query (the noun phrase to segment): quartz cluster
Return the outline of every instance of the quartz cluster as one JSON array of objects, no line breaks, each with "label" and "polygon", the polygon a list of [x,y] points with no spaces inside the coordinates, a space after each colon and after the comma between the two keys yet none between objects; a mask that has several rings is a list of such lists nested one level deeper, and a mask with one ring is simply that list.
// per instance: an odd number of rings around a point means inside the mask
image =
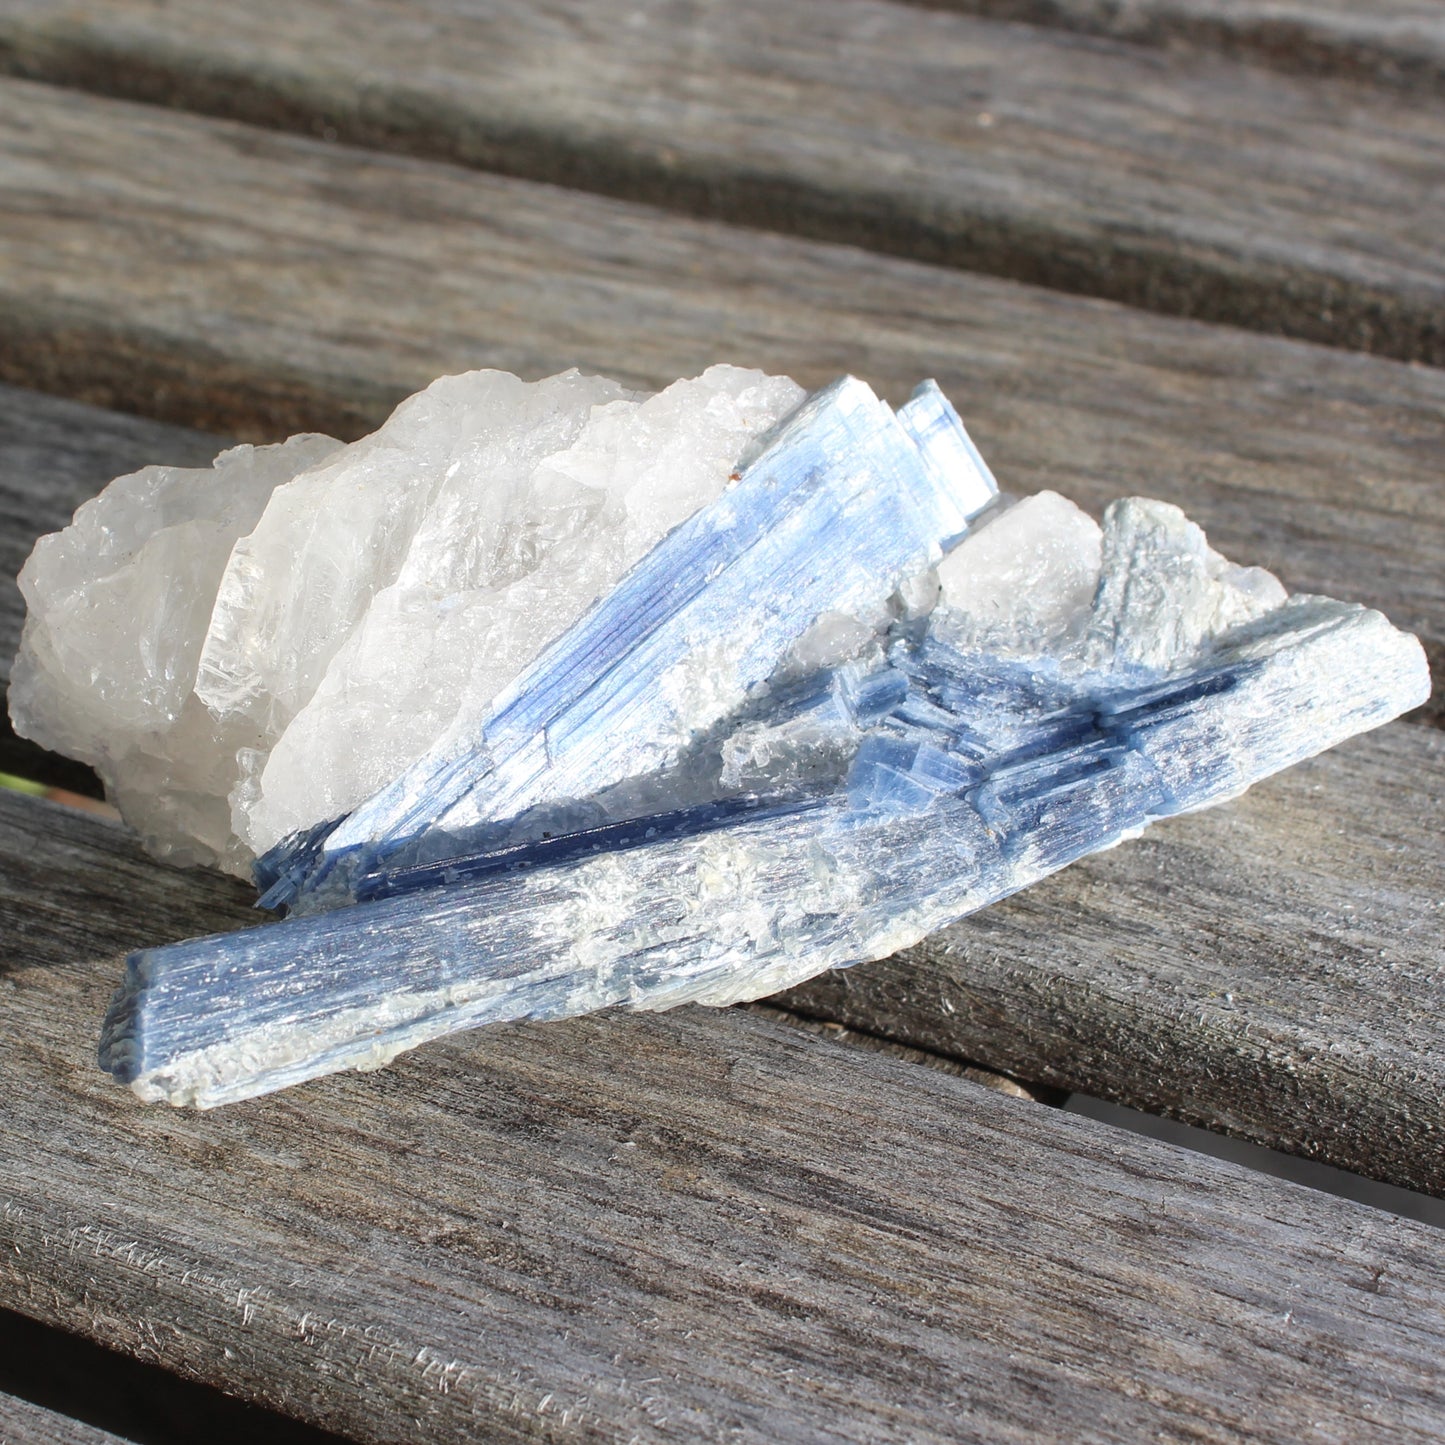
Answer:
[{"label": "quartz cluster", "polygon": [[284,922],[134,954],[105,1024],[100,1062],[144,1097],[209,1107],[345,1068],[374,1068],[427,1039],[486,1022],[755,998],[830,968],[878,958],[1166,815],[1202,807],[1424,700],[1429,683],[1420,646],[1373,611],[1317,597],[1289,597],[1270,573],[1230,565],[1175,506],[1136,498],[1113,503],[1100,524],[1056,494],[1003,498],[953,408],[931,382],[896,412],[850,377],[807,397],[789,380],[720,366],[648,398],[573,372],[530,385],[496,372],[444,379],[407,402],[378,433],[347,448],[317,436],[223,454],[211,473],[152,469],[114,483],[62,533],[42,541],[21,579],[31,610],[11,697],[18,730],[97,765],[123,810],[160,854],[249,870]]},{"label": "quartz cluster", "polygon": [[434,744],[459,718],[474,715],[666,533],[723,491],[739,458],[804,396],[792,380],[721,365],[649,397],[574,371],[531,384],[497,370],[445,377],[403,403],[379,431],[349,446],[315,434],[221,453],[210,470],[151,467],[113,482],[61,532],[41,539],[19,579],[29,613],[9,697],[17,732],[95,767],[121,812],[155,854],[181,864],[210,863],[249,878],[254,857],[297,830],[354,808]]}]

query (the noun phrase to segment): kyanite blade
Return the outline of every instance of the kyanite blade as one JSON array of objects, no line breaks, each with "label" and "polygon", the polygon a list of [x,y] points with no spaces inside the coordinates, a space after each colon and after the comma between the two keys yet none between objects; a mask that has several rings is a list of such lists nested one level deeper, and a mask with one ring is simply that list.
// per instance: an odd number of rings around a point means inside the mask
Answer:
[{"label": "kyanite blade", "polygon": [[315,836],[264,860],[259,873],[268,903],[306,908],[351,902],[356,879],[387,859],[445,856],[457,836],[548,803],[589,797],[621,779],[646,775],[670,764],[692,738],[738,706],[751,688],[769,678],[792,646],[825,613],[875,610],[904,581],[935,563],[995,495],[997,487],[953,408],[934,384],[924,383],[896,416],[863,382],[845,377],[803,403],[728,491],[667,535],[590,612],[543,653],[480,717],[454,729],[416,763],[319,840]]},{"label": "kyanite blade", "polygon": [[[896,643],[887,672],[897,702],[874,723],[854,715],[852,767],[834,792],[755,812],[718,810],[662,825],[643,819],[596,850],[510,861],[460,859],[438,885],[260,928],[134,954],[105,1026],[100,1062],[147,1099],[212,1106],[343,1069],[377,1067],[429,1038],[495,1021],[557,1018],[616,1005],[655,1010],[687,1002],[723,1004],[770,993],[826,969],[880,957],[1085,855],[1135,834],[1155,819],[1205,806],[1423,700],[1429,684],[1420,645],[1376,613],[1322,599],[1302,599],[1236,629],[1192,665],[1166,677],[1143,678],[1135,668],[1069,673],[1013,659],[962,655],[934,637]],[[831,710],[842,693],[820,689],[818,707]]]}]

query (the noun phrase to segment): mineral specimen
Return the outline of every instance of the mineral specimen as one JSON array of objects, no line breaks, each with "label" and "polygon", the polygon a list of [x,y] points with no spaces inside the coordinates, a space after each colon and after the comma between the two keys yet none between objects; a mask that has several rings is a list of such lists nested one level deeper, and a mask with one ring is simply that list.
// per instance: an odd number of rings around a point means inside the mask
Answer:
[{"label": "mineral specimen", "polygon": [[[263,844],[256,878],[287,921],[135,954],[105,1024],[100,1062],[145,1098],[214,1106],[345,1068],[375,1068],[426,1039],[490,1021],[752,999],[830,968],[880,957],[1160,818],[1231,798],[1256,780],[1423,701],[1429,685],[1420,645],[1374,611],[1286,592],[1269,573],[1229,565],[1176,507],[1134,498],[1112,504],[1101,526],[1058,495],[1002,499],[951,407],[930,383],[896,414],[850,378],[807,399],[785,380],[717,368],[645,401],[574,373],[529,387],[491,374],[441,381],[352,449],[310,438],[217,461],[239,474],[230,494],[172,472],[122,479],[30,564],[22,723],[164,784],[143,822],[162,849],[238,861]],[[100,668],[87,610],[116,593],[141,600],[135,633],[108,617],[122,661]],[[78,705],[92,730],[51,719],[51,707]],[[238,837],[215,822],[227,793]]]}]

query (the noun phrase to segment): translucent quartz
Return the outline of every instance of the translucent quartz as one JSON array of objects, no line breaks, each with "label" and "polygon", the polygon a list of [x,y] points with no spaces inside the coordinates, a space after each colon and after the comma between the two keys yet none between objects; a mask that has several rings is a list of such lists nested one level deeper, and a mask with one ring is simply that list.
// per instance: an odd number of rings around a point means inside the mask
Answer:
[{"label": "translucent quartz", "polygon": [[64,532],[42,539],[20,577],[30,610],[9,697],[16,731],[95,766],[121,811],[155,853],[178,862],[213,862],[248,877],[255,852],[358,805],[428,749],[462,715],[474,715],[666,533],[725,489],[738,460],[804,399],[792,380],[721,365],[649,397],[574,371],[531,384],[496,370],[443,378],[401,404],[379,431],[347,447],[322,436],[223,453],[211,469],[150,468],[112,483]]},{"label": "translucent quartz", "polygon": [[[461,831],[446,857],[377,853],[353,880],[363,900],[343,909],[134,955],[105,1025],[100,1061],[144,1098],[208,1106],[251,1096],[343,1068],[374,1068],[431,1037],[497,1020],[554,1018],[611,1006],[661,1010],[687,1001],[718,1005],[766,994],[823,970],[884,956],[1080,857],[1133,835],[1154,819],[1231,798],[1258,779],[1423,701],[1430,687],[1420,645],[1374,612],[1321,598],[1288,598],[1269,574],[1229,566],[1176,507],[1134,499],[1112,505],[1101,530],[1061,499],[1045,496],[996,510],[943,561],[934,580],[912,581],[881,638],[855,633],[856,659],[808,674],[808,636],[826,652],[854,612],[836,606],[794,644],[785,667],[647,777],[608,784],[580,814],[586,826],[544,838],[496,824]],[[846,507],[820,511],[806,541],[823,576],[840,567]]]},{"label": "translucent quartz", "polygon": [[965,548],[956,549],[939,568],[940,599],[949,611],[953,643],[967,649],[1000,652],[1042,651],[1066,641],[1069,628],[1086,617],[1100,578],[1102,533],[1094,519],[1055,493],[1045,492],[1009,505]]},{"label": "translucent quartz", "polygon": [[18,580],[28,608],[22,643],[11,674],[9,709],[17,733],[96,768],[112,801],[157,853],[179,863],[223,862],[234,871],[248,872],[251,852],[232,835],[229,791],[235,783],[238,752],[262,747],[265,739],[249,719],[216,720],[194,692],[195,676],[215,594],[236,542],[256,526],[276,488],[335,454],[340,444],[329,438],[301,435],[275,447],[237,447],[220,455],[209,470],[151,467],[118,479],[78,510],[69,528],[39,539]]}]

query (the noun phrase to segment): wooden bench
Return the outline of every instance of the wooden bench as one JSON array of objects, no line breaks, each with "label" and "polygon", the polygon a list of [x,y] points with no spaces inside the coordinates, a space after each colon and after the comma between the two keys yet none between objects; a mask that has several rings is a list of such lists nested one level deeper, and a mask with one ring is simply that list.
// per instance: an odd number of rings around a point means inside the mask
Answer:
[{"label": "wooden bench", "polygon": [[[1443,692],[1421,711],[1201,816],[1176,820],[882,964],[826,976],[758,1010],[489,1029],[424,1049],[377,1076],[335,1078],[208,1115],[143,1108],[94,1068],[95,1028],[128,948],[254,921],[240,885],[154,864],[111,822],[13,791],[0,792],[0,1305],[354,1439],[1436,1439],[1444,1432],[1445,1238],[1437,1230],[1082,1119],[1035,1101],[1075,1089],[1436,1195],[1445,1192]],[[790,372],[809,385],[851,369],[897,400],[920,374],[939,377],[1011,490],[1053,487],[1092,507],[1131,491],[1180,501],[1229,555],[1275,568],[1290,586],[1361,599],[1418,632],[1445,677],[1445,185],[1445,3],[1252,0],[986,0],[929,8],[871,0],[679,6],[308,0],[220,9],[201,0],[6,0],[0,20],[0,577],[112,475],[150,461],[205,462],[222,443],[312,428],[354,437],[436,373],[487,364],[537,375],[575,363],[653,386],[722,358]],[[92,778],[5,732],[0,771],[91,792]],[[0,1399],[0,1440],[84,1439],[82,1427]],[[12,585],[0,592],[0,667],[8,668],[23,613]],[[894,1046],[850,1049],[791,1017]],[[1026,1082],[1016,1098],[978,1084],[990,1069]]]}]

